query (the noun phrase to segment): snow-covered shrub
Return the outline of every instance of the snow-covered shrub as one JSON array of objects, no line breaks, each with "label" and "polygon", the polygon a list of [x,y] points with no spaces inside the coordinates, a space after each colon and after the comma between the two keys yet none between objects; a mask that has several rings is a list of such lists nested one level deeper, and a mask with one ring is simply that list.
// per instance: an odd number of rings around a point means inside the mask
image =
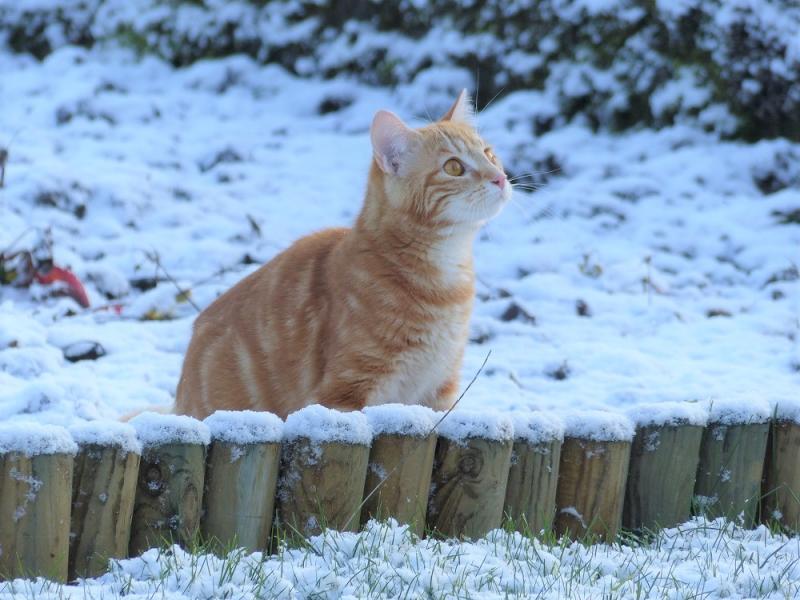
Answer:
[{"label": "snow-covered shrub", "polygon": [[[277,62],[297,74],[331,77],[345,72],[372,84],[424,87],[427,81],[436,88],[442,68],[461,68],[480,81],[480,104],[499,93],[520,89],[542,90],[559,108],[556,115],[542,113],[537,129],[579,118],[598,128],[625,129],[637,125],[662,126],[684,121],[724,135],[755,139],[780,136],[800,140],[800,7],[792,0],[434,0],[387,0],[383,2],[320,2],[311,0],[92,0],[21,0],[0,10],[0,37],[12,49],[42,57],[63,44],[91,45],[109,40],[160,56],[179,66],[202,59],[243,52],[262,62]],[[431,77],[419,75],[433,69]]]}]

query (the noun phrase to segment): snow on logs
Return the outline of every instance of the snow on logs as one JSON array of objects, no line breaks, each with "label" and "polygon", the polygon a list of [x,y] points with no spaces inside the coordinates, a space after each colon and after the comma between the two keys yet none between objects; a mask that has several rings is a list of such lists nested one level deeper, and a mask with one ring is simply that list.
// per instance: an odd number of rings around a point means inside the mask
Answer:
[{"label": "snow on logs", "polygon": [[325,527],[345,531],[357,531],[360,524],[361,501],[365,484],[372,434],[366,416],[360,412],[342,412],[317,405],[312,405],[289,415],[284,425],[281,473],[278,485],[278,515],[281,534],[289,537],[319,534]]},{"label": "snow on logs", "polygon": [[129,550],[132,555],[136,555],[150,548],[176,543],[186,547],[197,537],[199,530],[204,484],[206,448],[210,441],[209,428],[201,422],[186,416],[143,413],[131,419],[130,424],[135,428],[143,449],[134,504]]},{"label": "snow on logs", "polygon": [[703,432],[695,491],[696,510],[712,518],[723,516],[749,527],[755,524],[758,513],[766,448],[772,409],[767,402],[752,401],[747,403],[719,401],[711,404],[708,425]]},{"label": "snow on logs", "polygon": [[243,547],[249,552],[267,550],[273,521],[274,503],[280,458],[283,421],[272,413],[245,411],[217,411],[204,421],[210,430],[211,440],[207,461],[204,491],[204,511],[201,525],[202,537],[219,551],[236,547]]},{"label": "snow on logs", "polygon": [[56,426],[29,424],[22,427],[16,424],[0,425],[0,578],[41,576],[62,582],[67,580],[70,524],[70,503],[74,456],[78,448],[67,430]]},{"label": "snow on logs", "polygon": [[389,517],[409,526],[418,536],[424,533],[432,471],[437,438],[434,428],[440,417],[427,407],[388,404],[364,408],[364,412],[372,430],[373,437],[368,466],[361,519],[362,524],[371,518],[382,519]]},{"label": "snow on logs", "polygon": [[93,577],[105,572],[109,558],[123,558],[127,556],[137,479],[142,448],[136,436],[136,430],[128,424],[102,421],[92,421],[72,427],[69,431],[78,448],[73,470],[69,562],[69,579],[73,581],[77,577]]},{"label": "snow on logs", "polygon": [[276,539],[313,535],[326,527],[354,531],[368,519],[396,518],[416,533],[476,538],[503,524],[504,518],[523,532],[538,534],[552,529],[561,536],[613,539],[621,526],[636,530],[668,527],[686,521],[692,512],[754,523],[760,503],[761,517],[797,530],[800,525],[800,403],[779,403],[775,411],[766,403],[665,403],[639,407],[626,415],[597,411],[568,414],[563,420],[538,412],[504,414],[455,410],[447,415],[416,406],[387,405],[346,413],[314,405],[290,415],[285,423],[268,413],[217,412],[203,423],[187,417],[145,413],[124,424],[95,421],[68,429],[26,423],[0,426],[0,578],[39,575],[62,581],[102,573],[109,560],[164,544],[208,542],[219,552],[235,546],[251,551],[267,550]]},{"label": "snow on logs", "polygon": [[623,526],[632,530],[652,530],[674,526],[685,522],[690,518],[702,436],[708,417],[705,407],[697,403],[666,402],[638,406],[628,412],[628,416],[636,423],[636,432],[632,444],[623,515]]},{"label": "snow on logs", "polygon": [[511,414],[514,426],[514,438],[505,501],[505,514],[518,530],[531,532],[536,534],[550,530],[553,524],[556,507],[556,497],[561,449],[564,436],[564,423],[553,415],[537,412]]},{"label": "snow on logs", "polygon": [[593,535],[608,541],[614,540],[621,526],[624,496],[634,429],[632,422],[623,415],[600,411],[588,411],[565,415],[565,434],[560,460],[555,529],[558,534],[580,539]]},{"label": "snow on logs", "polygon": [[506,414],[462,411],[454,411],[440,422],[437,430],[439,437],[435,453],[434,466],[429,505],[428,526],[446,537],[462,537],[477,538],[502,525],[503,509],[509,473],[514,429],[511,420]]}]

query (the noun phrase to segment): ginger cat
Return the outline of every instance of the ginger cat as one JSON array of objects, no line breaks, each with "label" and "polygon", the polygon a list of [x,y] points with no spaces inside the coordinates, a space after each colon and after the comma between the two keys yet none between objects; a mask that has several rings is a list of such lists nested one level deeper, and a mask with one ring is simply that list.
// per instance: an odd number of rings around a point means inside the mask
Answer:
[{"label": "ginger cat", "polygon": [[480,226],[498,213],[512,194],[500,161],[472,126],[473,115],[465,89],[441,121],[413,130],[390,112],[378,111],[370,129],[373,157],[363,208],[353,228],[326,229],[301,239],[217,299],[197,318],[177,391],[175,413],[203,418],[219,409],[270,411],[282,417],[314,402],[346,411],[388,402],[425,405],[438,410],[448,409],[455,401],[474,293],[472,251],[473,239]]}]

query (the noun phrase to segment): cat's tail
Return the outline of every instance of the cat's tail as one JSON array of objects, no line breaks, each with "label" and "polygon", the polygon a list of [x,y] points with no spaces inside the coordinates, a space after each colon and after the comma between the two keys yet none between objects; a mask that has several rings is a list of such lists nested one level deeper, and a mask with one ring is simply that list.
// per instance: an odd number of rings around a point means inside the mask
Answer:
[{"label": "cat's tail", "polygon": [[145,407],[128,413],[119,418],[120,421],[127,422],[133,418],[145,412],[154,412],[162,414],[170,414],[174,413],[174,405],[167,406],[159,405],[153,405],[151,406]]}]

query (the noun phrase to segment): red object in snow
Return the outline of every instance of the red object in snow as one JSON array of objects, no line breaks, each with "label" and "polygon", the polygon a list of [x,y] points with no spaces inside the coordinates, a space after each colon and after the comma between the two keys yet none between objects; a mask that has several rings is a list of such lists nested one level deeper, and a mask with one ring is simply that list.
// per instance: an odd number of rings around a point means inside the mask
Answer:
[{"label": "red object in snow", "polygon": [[84,288],[79,279],[70,271],[53,265],[45,274],[37,271],[33,274],[37,282],[43,284],[50,284],[58,281],[63,282],[67,285],[68,295],[81,305],[84,308],[88,308],[90,304],[88,297]]}]

